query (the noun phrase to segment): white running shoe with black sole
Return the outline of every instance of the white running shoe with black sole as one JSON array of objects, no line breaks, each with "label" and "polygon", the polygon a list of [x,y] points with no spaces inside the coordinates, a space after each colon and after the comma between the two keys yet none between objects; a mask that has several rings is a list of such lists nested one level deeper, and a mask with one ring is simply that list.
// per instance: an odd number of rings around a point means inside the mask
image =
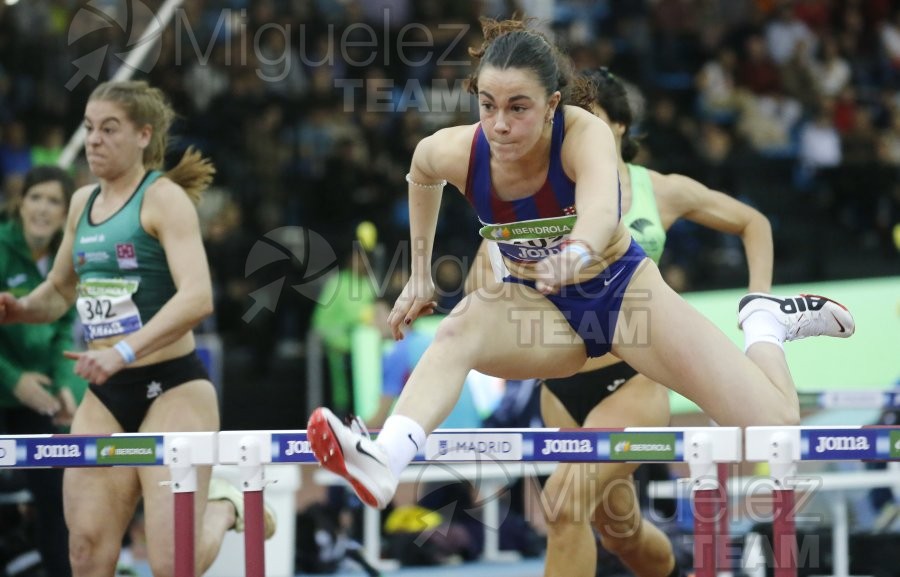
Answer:
[{"label": "white running shoe with black sole", "polygon": [[388,458],[382,448],[372,441],[360,420],[356,419],[352,426],[347,426],[327,408],[318,408],[311,414],[307,429],[307,436],[312,451],[322,467],[344,478],[351,484],[359,498],[369,506],[384,509],[392,500],[398,484],[398,480],[391,470]]},{"label": "white running shoe with black sole", "polygon": [[843,338],[851,337],[855,331],[855,322],[849,310],[838,302],[823,296],[804,294],[786,297],[776,296],[763,293],[749,293],[740,300],[738,311],[738,318],[740,327],[751,314],[760,310],[769,311],[787,330],[786,342],[814,336],[829,336]]}]

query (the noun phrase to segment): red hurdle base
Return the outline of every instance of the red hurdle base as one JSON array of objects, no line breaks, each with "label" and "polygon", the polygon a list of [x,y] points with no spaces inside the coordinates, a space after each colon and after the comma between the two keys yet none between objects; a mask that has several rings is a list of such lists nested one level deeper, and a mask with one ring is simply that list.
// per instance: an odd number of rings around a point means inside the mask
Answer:
[{"label": "red hurdle base", "polygon": [[174,545],[175,561],[175,577],[195,577],[195,544],[194,539],[195,533],[194,492],[175,492],[174,497],[174,523],[175,541]]},{"label": "red hurdle base", "polygon": [[719,505],[720,493],[718,489],[701,489],[693,491],[694,523],[694,565],[696,577],[715,577],[717,572],[716,555],[717,519],[719,515]]},{"label": "red hurdle base", "polygon": [[263,491],[243,491],[244,503],[245,523],[244,536],[246,577],[265,577],[265,563],[264,544],[265,540]]},{"label": "red hurdle base", "polygon": [[773,506],[773,531],[774,577],[797,577],[797,546],[794,515],[795,499],[794,490],[777,489],[772,492]]}]

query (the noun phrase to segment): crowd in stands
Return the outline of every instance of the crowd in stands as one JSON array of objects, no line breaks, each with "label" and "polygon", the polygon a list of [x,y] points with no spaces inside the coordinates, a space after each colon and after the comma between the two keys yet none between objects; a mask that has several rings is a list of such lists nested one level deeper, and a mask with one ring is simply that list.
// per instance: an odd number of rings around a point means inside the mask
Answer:
[{"label": "crowd in stands", "polygon": [[[407,231],[405,176],[415,142],[445,125],[477,121],[477,102],[464,91],[471,60],[466,50],[480,41],[479,15],[534,14],[571,56],[578,69],[606,66],[630,84],[643,115],[635,130],[644,138],[638,162],[663,172],[683,173],[759,207],[772,220],[776,242],[776,283],[880,275],[895,267],[898,253],[893,236],[900,205],[900,11],[891,0],[477,0],[462,2],[432,0],[194,0],[182,3],[135,74],[165,89],[179,113],[177,150],[194,144],[214,160],[219,173],[201,211],[217,292],[216,330],[235,341],[273,348],[281,340],[302,340],[313,308],[298,292],[286,290],[279,305],[297,313],[247,324],[242,319],[252,303],[249,294],[286,272],[247,274],[246,260],[255,242],[278,227],[303,227],[326,238],[340,263],[349,252],[355,226],[364,218],[376,224],[388,264]],[[67,140],[80,123],[84,102],[97,81],[111,77],[138,46],[139,32],[160,8],[162,0],[134,0],[127,15],[115,12],[120,3],[35,0],[0,7],[0,199],[21,186],[21,175],[33,164],[55,162]],[[671,230],[667,279],[680,290],[742,286],[741,247],[684,223]],[[472,253],[477,243],[475,219],[459,195],[447,190],[436,252]],[[441,274],[451,304],[466,264]],[[302,285],[306,270],[295,262],[288,281]],[[87,172],[78,160],[72,169],[83,185]]]},{"label": "crowd in stands", "polygon": [[[404,180],[415,144],[441,127],[478,121],[477,100],[465,91],[472,60],[466,49],[481,43],[479,16],[535,15],[548,35],[563,47],[579,70],[605,66],[628,84],[638,116],[634,129],[643,144],[636,162],[664,173],[682,173],[759,208],[772,221],[776,255],[775,280],[777,284],[896,275],[900,244],[900,5],[895,0],[279,0],[186,0],[163,27],[156,18],[165,0],[32,0],[0,3],[0,207],[20,190],[30,167],[58,163],[68,140],[81,123],[85,102],[98,82],[112,78],[144,44],[138,40],[147,25],[154,31],[147,57],[128,72],[164,89],[178,113],[173,160],[192,144],[213,160],[218,173],[199,210],[214,283],[216,313],[207,328],[222,336],[230,360],[247,350],[248,376],[259,378],[268,353],[295,354],[311,326],[323,272],[350,263],[360,221],[375,223],[378,247],[365,253],[381,284],[369,300],[397,291],[388,281],[409,258],[402,248],[408,233],[407,186]],[[670,230],[663,272],[677,291],[744,287],[746,266],[739,241],[682,221]],[[478,242],[476,218],[461,196],[448,187],[434,254],[474,254]],[[460,299],[468,262],[444,259],[435,266],[441,313]],[[396,378],[385,397],[397,394],[419,343],[412,341],[385,359]],[[280,389],[253,389],[254,404],[275,411],[264,395],[289,406]],[[330,372],[347,362],[345,349],[326,341]],[[77,157],[70,169],[79,186],[91,182],[84,159]],[[340,312],[348,323],[364,315],[357,307]],[[331,316],[322,321],[335,332],[346,328]],[[331,549],[344,553],[339,526]],[[275,250],[292,258],[261,257]]]}]

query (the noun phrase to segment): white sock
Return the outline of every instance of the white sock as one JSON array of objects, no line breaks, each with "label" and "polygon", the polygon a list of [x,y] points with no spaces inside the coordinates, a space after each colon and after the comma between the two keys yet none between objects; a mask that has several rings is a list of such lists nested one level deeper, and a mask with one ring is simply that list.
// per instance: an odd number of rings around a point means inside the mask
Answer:
[{"label": "white sock", "polygon": [[411,418],[401,415],[391,415],[385,422],[384,426],[376,439],[376,443],[383,448],[388,457],[391,470],[397,477],[406,468],[420,450],[424,450],[426,434],[421,426]]},{"label": "white sock", "polygon": [[777,317],[768,311],[764,310],[759,310],[750,314],[743,322],[742,327],[745,338],[745,352],[754,344],[761,342],[766,342],[774,344],[783,350],[783,344],[787,334],[787,330]]}]

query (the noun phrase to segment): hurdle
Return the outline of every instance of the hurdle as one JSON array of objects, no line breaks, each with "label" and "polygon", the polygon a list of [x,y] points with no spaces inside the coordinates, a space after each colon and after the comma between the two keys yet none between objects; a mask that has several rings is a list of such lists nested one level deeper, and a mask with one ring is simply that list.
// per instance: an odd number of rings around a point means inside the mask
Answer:
[{"label": "hurdle", "polygon": [[[900,461],[900,427],[875,426],[861,427],[844,426],[840,427],[747,427],[746,432],[746,460],[769,463],[773,484],[773,544],[775,577],[796,577],[798,556],[794,519],[795,515],[795,491],[804,479],[796,476],[797,462],[802,461]],[[835,514],[833,538],[834,577],[849,577],[848,527],[846,505],[843,499],[834,499],[832,503]]]},{"label": "hurdle", "polygon": [[900,390],[860,389],[862,390],[805,391],[798,392],[801,409],[817,408],[822,409],[879,409],[900,408]]},{"label": "hurdle", "polygon": [[[530,474],[545,474],[551,472],[545,465],[562,462],[687,462],[691,471],[692,500],[699,522],[695,527],[695,564],[697,577],[710,577],[716,574],[716,524],[721,498],[717,475],[717,464],[741,462],[741,429],[726,427],[685,427],[674,428],[576,429],[442,429],[432,433],[410,467],[401,476],[400,482],[421,482],[459,479],[452,471],[431,467],[424,470],[414,465],[457,464],[462,475],[505,476],[507,481],[530,473],[522,463],[533,463]],[[267,437],[261,437],[260,444],[269,444],[281,452],[272,462],[315,463],[304,433],[295,432],[272,435],[270,444]],[[485,528],[485,560],[499,559],[499,520],[497,499],[491,499],[485,505],[483,524]],[[366,507],[364,515],[364,548],[369,559],[381,559],[378,543],[380,512]],[[336,476],[329,474],[324,482],[344,483]],[[248,433],[234,433],[239,437]]]},{"label": "hurdle", "polygon": [[[263,503],[262,498],[266,484],[264,467],[270,464],[316,464],[305,431],[230,431],[210,433],[119,434],[94,436],[64,435],[0,436],[0,468],[136,466],[168,466],[171,472],[170,487],[174,494],[175,576],[195,577],[194,523],[194,497],[197,487],[197,467],[219,464],[239,466],[245,509],[245,574],[249,577],[265,576]],[[438,430],[431,434],[413,464],[419,466],[416,480],[425,481],[446,475],[446,469],[428,474],[420,466],[438,463],[449,467],[476,464],[507,466],[517,463],[598,462],[688,462],[692,477],[692,490],[698,519],[714,519],[717,488],[716,464],[741,461],[741,431],[737,428],[688,428],[564,429],[476,429]],[[715,523],[698,523],[695,542],[697,577],[715,576]],[[485,512],[485,523],[496,529],[501,524],[496,510]],[[486,531],[485,537],[497,545],[498,531]],[[366,509],[374,518],[377,538],[378,510]],[[377,546],[377,539],[366,543],[368,551]]]},{"label": "hurdle", "polygon": [[168,466],[171,472],[171,479],[168,483],[174,495],[175,572],[178,577],[195,577],[194,520],[194,495],[197,489],[197,467],[216,463],[216,432],[191,432],[183,433],[149,434],[129,433],[95,436],[69,435],[24,435],[0,437],[0,468],[73,467],[95,467],[118,466],[130,467],[151,466]]}]

